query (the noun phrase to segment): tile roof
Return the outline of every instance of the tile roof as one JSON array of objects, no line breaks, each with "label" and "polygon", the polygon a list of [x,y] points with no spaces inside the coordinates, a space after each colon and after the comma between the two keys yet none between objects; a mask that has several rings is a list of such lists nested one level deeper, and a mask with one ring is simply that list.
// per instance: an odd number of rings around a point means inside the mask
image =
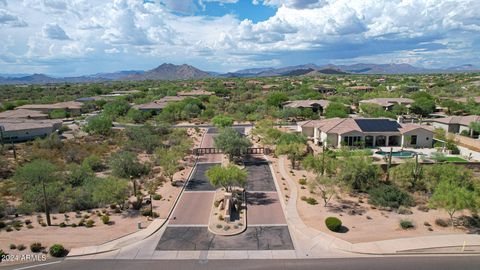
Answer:
[{"label": "tile roof", "polygon": [[188,91],[181,91],[176,94],[179,96],[209,96],[215,94],[212,92],[200,89],[196,90]]},{"label": "tile roof", "polygon": [[35,110],[21,109],[17,109],[15,110],[11,110],[5,111],[0,113],[0,118],[46,118],[49,116],[48,115],[41,112]]},{"label": "tile roof", "polygon": [[313,105],[317,104],[324,108],[328,106],[330,102],[331,101],[325,100],[292,100],[294,101],[289,101],[284,104],[285,107],[298,108],[308,108],[313,106]]},{"label": "tile roof", "polygon": [[474,115],[470,115],[468,116],[451,116],[443,118],[434,119],[431,121],[445,124],[457,124],[467,126],[472,122],[480,122],[480,116]]},{"label": "tile roof", "polygon": [[26,119],[13,118],[9,119],[0,119],[0,126],[3,126],[5,132],[12,131],[27,130],[43,128],[50,128],[54,129],[55,125],[59,125],[63,122],[59,120],[36,120]]},{"label": "tile roof", "polygon": [[81,109],[83,105],[83,103],[74,101],[70,101],[66,102],[62,102],[51,104],[31,104],[23,105],[16,108],[18,109],[67,109]]},{"label": "tile roof", "polygon": [[305,121],[299,126],[306,127],[312,127],[319,128],[321,131],[326,133],[343,134],[354,131],[361,132],[398,132],[403,133],[422,128],[431,131],[431,130],[423,126],[416,124],[400,124],[393,120],[385,118],[332,118],[330,119]]},{"label": "tile roof", "polygon": [[406,98],[372,98],[374,99],[362,100],[361,99],[360,103],[371,103],[386,107],[389,106],[396,104],[403,104],[408,105],[413,103],[414,102],[412,99]]}]

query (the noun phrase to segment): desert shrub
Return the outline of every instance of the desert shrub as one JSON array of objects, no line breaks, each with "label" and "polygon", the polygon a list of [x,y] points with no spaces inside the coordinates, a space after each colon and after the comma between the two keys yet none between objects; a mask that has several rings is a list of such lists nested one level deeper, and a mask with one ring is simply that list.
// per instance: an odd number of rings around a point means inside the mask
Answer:
[{"label": "desert shrub", "polygon": [[335,217],[328,217],[325,219],[325,223],[328,229],[334,232],[338,232],[340,229],[342,225],[342,224],[341,220]]},{"label": "desert shrub", "polygon": [[93,227],[95,222],[91,219],[87,220],[85,223],[85,227],[89,228]]},{"label": "desert shrub", "polygon": [[449,225],[449,224],[445,219],[438,218],[435,220],[435,224],[438,226],[443,227],[448,227]]},{"label": "desert shrub", "polygon": [[17,249],[17,246],[16,245],[12,243],[12,244],[9,245],[9,247],[12,251],[13,250]]},{"label": "desert shrub", "polygon": [[224,218],[222,214],[221,214],[218,216],[218,220],[223,221],[224,219]]},{"label": "desert shrub", "polygon": [[316,199],[312,197],[308,197],[305,201],[307,203],[311,205],[315,205],[319,203],[317,201]]},{"label": "desert shrub", "polygon": [[405,230],[414,228],[415,227],[412,221],[411,220],[403,219],[400,222],[400,224],[401,228]]},{"label": "desert shrub", "polygon": [[86,166],[85,167],[89,168],[93,171],[97,171],[95,172],[101,171],[104,167],[104,166],[100,157],[96,155],[90,155],[83,160],[82,165]]},{"label": "desert shrub", "polygon": [[154,194],[153,196],[152,194],[152,199],[155,200],[161,200],[163,198],[162,195],[158,194]]},{"label": "desert shrub", "polygon": [[31,220],[27,219],[23,222],[27,225],[28,225],[32,223]]},{"label": "desert shrub", "polygon": [[218,208],[221,202],[220,200],[216,200],[214,203],[214,205],[217,209]]},{"label": "desert shrub", "polygon": [[61,222],[59,225],[59,227],[63,228],[67,226],[65,223],[66,222]]},{"label": "desert shrub", "polygon": [[109,224],[110,220],[110,217],[106,215],[103,215],[101,218],[103,224]]},{"label": "desert shrub", "polygon": [[417,208],[418,210],[424,212],[428,212],[430,208],[426,205],[419,205]]},{"label": "desert shrub", "polygon": [[376,206],[381,206],[385,207],[398,208],[401,206],[406,206],[406,207],[414,205],[414,201],[412,197],[407,192],[403,191],[398,188],[394,186],[388,185],[383,185],[369,190],[370,199],[369,197],[369,203]]},{"label": "desert shrub", "polygon": [[38,242],[35,242],[31,244],[30,247],[31,252],[36,253],[40,252],[44,249],[43,248],[42,244]]},{"label": "desert shrub", "polygon": [[11,226],[7,226],[5,230],[8,232],[14,231],[13,230],[13,228]]},{"label": "desert shrub", "polygon": [[307,180],[304,178],[299,179],[298,181],[300,185],[306,185],[307,184]]},{"label": "desert shrub", "polygon": [[405,215],[409,215],[413,213],[408,207],[400,206],[397,211],[398,214]]},{"label": "desert shrub", "polygon": [[49,252],[52,257],[64,257],[68,254],[68,250],[63,247],[63,246],[59,244],[55,244],[50,247]]},{"label": "desert shrub", "polygon": [[22,244],[20,244],[17,246],[17,250],[22,251],[26,249],[26,246]]}]

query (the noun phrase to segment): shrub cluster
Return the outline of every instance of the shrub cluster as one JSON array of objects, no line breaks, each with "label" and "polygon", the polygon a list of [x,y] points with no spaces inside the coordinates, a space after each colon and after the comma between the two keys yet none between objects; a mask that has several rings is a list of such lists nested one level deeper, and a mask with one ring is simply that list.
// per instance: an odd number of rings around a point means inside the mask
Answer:
[{"label": "shrub cluster", "polygon": [[388,185],[382,185],[375,188],[369,190],[369,196],[370,194],[369,203],[373,205],[385,207],[398,208],[401,206],[409,207],[414,205],[414,200],[411,195],[404,191],[394,186]]},{"label": "shrub cluster", "polygon": [[325,223],[328,229],[332,231],[337,232],[339,231],[342,225],[342,224],[341,220],[335,217],[327,217],[325,221]]},{"label": "shrub cluster", "polygon": [[68,253],[69,251],[62,246],[63,245],[57,244],[55,244],[51,246],[49,250],[50,255],[54,257],[65,257]]}]

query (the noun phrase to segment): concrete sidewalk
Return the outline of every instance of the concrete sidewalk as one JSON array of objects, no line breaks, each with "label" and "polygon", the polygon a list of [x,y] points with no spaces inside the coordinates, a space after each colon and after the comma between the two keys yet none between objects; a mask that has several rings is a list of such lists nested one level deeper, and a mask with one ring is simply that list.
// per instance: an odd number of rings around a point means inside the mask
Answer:
[{"label": "concrete sidewalk", "polygon": [[154,219],[148,227],[135,232],[116,239],[105,243],[100,245],[83,247],[79,248],[74,248],[70,251],[68,255],[69,257],[90,255],[95,254],[108,252],[116,250],[129,245],[135,243],[139,242],[147,238],[152,235],[160,229],[165,223],[167,219]]},{"label": "concrete sidewalk", "polygon": [[480,246],[480,235],[470,234],[459,234],[403,238],[388,240],[359,243],[354,244],[331,235],[306,226],[299,216],[297,208],[297,200],[298,192],[296,184],[286,171],[286,157],[282,155],[279,159],[280,174],[286,179],[291,191],[290,198],[286,207],[286,213],[287,221],[290,225],[292,233],[297,240],[297,250],[302,251],[312,256],[324,255],[325,253],[334,255],[341,251],[357,254],[384,255],[407,254],[422,254],[431,249],[434,254],[433,250],[444,249],[444,254],[462,253],[466,254],[470,253],[480,253],[476,246]]}]

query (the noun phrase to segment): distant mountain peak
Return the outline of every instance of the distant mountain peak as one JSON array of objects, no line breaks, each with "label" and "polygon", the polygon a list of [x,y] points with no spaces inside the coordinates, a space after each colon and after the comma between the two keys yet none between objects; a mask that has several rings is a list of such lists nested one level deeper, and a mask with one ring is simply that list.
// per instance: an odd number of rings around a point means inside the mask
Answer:
[{"label": "distant mountain peak", "polygon": [[141,74],[135,74],[129,75],[121,79],[128,80],[174,80],[197,79],[211,77],[210,73],[201,70],[197,68],[187,64],[177,65],[170,63],[164,63],[151,70],[145,72]]}]

